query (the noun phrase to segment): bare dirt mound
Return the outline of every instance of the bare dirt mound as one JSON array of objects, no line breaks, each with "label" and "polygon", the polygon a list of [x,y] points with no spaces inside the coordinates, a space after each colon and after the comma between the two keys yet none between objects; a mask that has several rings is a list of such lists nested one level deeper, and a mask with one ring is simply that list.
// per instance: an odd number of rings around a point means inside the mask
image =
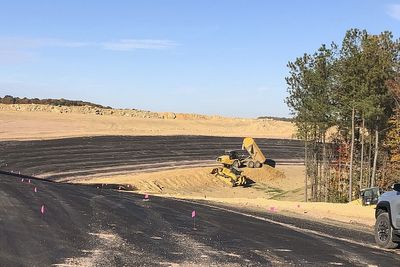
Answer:
[{"label": "bare dirt mound", "polygon": [[281,191],[271,190],[265,190],[268,188],[272,188],[271,185],[275,185],[286,178],[284,173],[280,170],[275,169],[265,165],[262,169],[253,169],[243,168],[243,174],[250,178],[254,183],[247,187],[236,187],[232,188],[210,173],[213,167],[205,167],[185,169],[178,169],[146,173],[142,173],[83,179],[77,181],[82,183],[129,184],[138,189],[139,193],[162,194],[178,196],[187,196],[185,195],[204,197],[236,197],[240,196],[245,197],[271,197]]},{"label": "bare dirt mound", "polygon": [[50,139],[68,137],[104,135],[195,135],[222,136],[244,136],[292,139],[295,133],[295,126],[291,122],[266,119],[255,119],[229,118],[218,116],[212,116],[166,112],[161,113],[137,110],[115,109],[105,109],[88,106],[55,106],[32,104],[14,104],[10,105],[0,104],[0,123],[2,127],[0,131],[0,139],[7,140]]}]

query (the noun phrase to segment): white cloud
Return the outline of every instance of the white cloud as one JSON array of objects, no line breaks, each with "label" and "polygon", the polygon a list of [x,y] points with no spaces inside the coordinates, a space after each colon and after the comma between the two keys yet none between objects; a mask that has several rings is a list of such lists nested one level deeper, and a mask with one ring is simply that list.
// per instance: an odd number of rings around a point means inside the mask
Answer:
[{"label": "white cloud", "polygon": [[147,49],[148,50],[155,50],[170,49],[176,47],[177,43],[171,40],[153,39],[123,39],[115,41],[97,42],[74,41],[52,38],[31,38],[9,37],[0,37],[0,64],[20,63],[31,60],[38,54],[36,50],[48,48],[67,48],[74,49],[86,47],[105,50],[122,51],[130,51]]},{"label": "white cloud", "polygon": [[177,46],[176,42],[169,40],[145,39],[122,39],[117,41],[101,42],[88,42],[74,41],[52,38],[31,38],[9,37],[0,37],[0,64],[14,64],[24,62],[31,60],[39,54],[36,50],[48,48],[65,48],[74,49],[87,47],[97,49],[119,51],[123,52],[125,51],[144,50],[142,49],[155,50],[170,49]]},{"label": "white cloud", "polygon": [[55,47],[65,47],[74,48],[86,46],[90,45],[90,43],[84,42],[68,41],[60,39],[50,38],[19,38],[13,37],[15,38],[0,38],[0,49],[25,49],[30,48]]},{"label": "white cloud", "polygon": [[126,51],[128,51],[140,49],[166,49],[175,47],[177,44],[176,42],[169,40],[144,39],[124,39],[114,42],[107,42],[102,44],[102,47],[107,50]]},{"label": "white cloud", "polygon": [[387,7],[387,14],[393,18],[397,20],[400,20],[400,4],[392,4]]},{"label": "white cloud", "polygon": [[130,51],[140,49],[156,49],[156,50],[173,48],[177,46],[176,42],[170,40],[154,39],[123,39],[115,41],[103,42],[90,42],[74,41],[52,38],[0,38],[0,49],[4,51],[5,50],[26,49],[34,49],[48,47],[61,47],[70,48],[93,47],[97,47],[101,49],[109,50],[126,51]]}]

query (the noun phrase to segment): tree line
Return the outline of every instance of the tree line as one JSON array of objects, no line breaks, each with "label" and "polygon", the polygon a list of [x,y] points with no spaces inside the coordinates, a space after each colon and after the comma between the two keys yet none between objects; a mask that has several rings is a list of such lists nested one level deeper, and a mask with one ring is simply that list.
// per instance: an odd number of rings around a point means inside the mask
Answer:
[{"label": "tree line", "polygon": [[107,106],[107,107],[89,102],[74,100],[69,100],[61,98],[62,99],[49,99],[29,98],[25,98],[27,97],[22,98],[10,96],[11,95],[7,95],[3,97],[0,97],[0,104],[41,104],[45,105],[64,106],[88,106],[107,109],[111,109],[111,107]]},{"label": "tree line", "polygon": [[354,200],[363,188],[378,186],[385,189],[399,179],[400,167],[400,40],[394,38],[391,32],[385,31],[379,34],[369,34],[366,30],[349,29],[340,44],[321,45],[313,54],[306,53],[288,63],[289,73],[286,79],[289,95],[285,101],[289,107],[298,130],[298,137],[305,142],[305,200],[343,202]]}]

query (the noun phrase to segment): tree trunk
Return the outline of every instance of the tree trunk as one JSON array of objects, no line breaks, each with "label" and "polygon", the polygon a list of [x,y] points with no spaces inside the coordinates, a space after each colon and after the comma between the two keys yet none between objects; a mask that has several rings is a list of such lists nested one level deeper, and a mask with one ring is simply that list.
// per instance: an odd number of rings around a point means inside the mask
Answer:
[{"label": "tree trunk", "polygon": [[317,200],[318,192],[318,186],[319,188],[318,181],[318,167],[317,142],[317,135],[316,131],[314,131],[313,150],[313,177],[314,183],[313,200],[315,201]]},{"label": "tree trunk", "polygon": [[323,145],[323,172],[324,190],[324,200],[326,203],[328,199],[327,184],[328,184],[327,179],[328,179],[327,174],[327,157],[326,140],[326,133],[323,133],[322,139]]},{"label": "tree trunk", "polygon": [[304,191],[305,197],[305,202],[309,201],[308,200],[308,190],[307,186],[308,172],[308,148],[307,141],[307,137],[306,135],[305,142],[305,174],[304,181],[305,187]]},{"label": "tree trunk", "polygon": [[373,187],[375,186],[376,176],[377,160],[378,156],[379,144],[379,134],[378,129],[376,126],[375,133],[375,144],[374,159],[372,173],[371,183],[371,187]]},{"label": "tree trunk", "polygon": [[322,198],[321,198],[323,190],[323,162],[321,162],[320,148],[321,144],[320,140],[319,139],[318,152],[318,158],[317,158],[319,166],[319,171],[318,175],[319,183],[319,188],[318,201],[321,201]]},{"label": "tree trunk", "polygon": [[367,187],[371,187],[371,165],[372,143],[372,138],[371,133],[370,131],[369,138],[369,143],[368,160],[368,172]]},{"label": "tree trunk", "polygon": [[349,194],[348,198],[350,203],[352,200],[352,188],[353,170],[353,166],[354,148],[354,135],[355,129],[354,131],[355,125],[354,119],[355,115],[355,109],[353,106],[352,111],[352,121],[351,140],[351,146],[350,157],[350,161],[349,180]]},{"label": "tree trunk", "polygon": [[316,150],[316,142],[314,139],[313,154],[313,173],[314,187],[314,191],[313,200],[315,201],[317,200],[318,188],[318,164]]},{"label": "tree trunk", "polygon": [[362,189],[363,185],[363,171],[364,165],[363,167],[364,161],[364,137],[365,121],[364,116],[363,114],[362,123],[361,140],[361,154],[360,171],[360,185],[359,183],[360,190]]},{"label": "tree trunk", "polygon": [[328,169],[329,167],[329,176],[328,176],[329,178],[327,186],[327,198],[326,202],[327,202],[331,200],[330,197],[330,187],[332,179],[332,175],[331,168],[329,165]]},{"label": "tree trunk", "polygon": [[315,193],[315,173],[314,169],[315,169],[314,153],[314,149],[315,143],[313,139],[312,142],[312,143],[308,150],[308,159],[309,165],[308,174],[310,179],[311,185],[311,193],[310,197],[312,201],[314,201]]}]

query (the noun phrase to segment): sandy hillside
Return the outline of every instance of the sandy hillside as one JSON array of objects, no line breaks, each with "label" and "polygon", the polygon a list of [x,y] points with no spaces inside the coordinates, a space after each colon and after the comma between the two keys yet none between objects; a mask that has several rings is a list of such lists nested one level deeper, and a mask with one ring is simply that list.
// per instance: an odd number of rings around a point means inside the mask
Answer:
[{"label": "sandy hillside", "polygon": [[105,177],[86,178],[78,181],[82,183],[129,184],[137,188],[137,192],[185,199],[206,200],[229,206],[242,207],[256,211],[266,211],[316,219],[321,220],[360,224],[370,226],[374,224],[374,207],[363,207],[359,205],[351,204],[303,202],[304,198],[304,188],[303,184],[304,174],[304,166],[280,166],[275,169],[266,166],[261,169],[249,169],[245,168],[243,174],[252,179],[255,183],[248,187],[230,187],[209,173],[212,167],[172,170],[149,173],[143,173]]},{"label": "sandy hillside", "polygon": [[82,136],[107,135],[190,135],[267,137],[276,138],[293,138],[295,131],[293,123],[266,119],[252,119],[228,118],[217,116],[207,116],[194,114],[166,113],[158,113],[145,111],[129,110],[102,109],[90,107],[64,107],[30,104],[8,105],[0,104],[0,140],[43,139]]},{"label": "sandy hillside", "polygon": [[[244,169],[244,174],[255,182],[251,187],[236,187],[232,188],[210,173],[213,167],[201,167],[197,168],[179,169],[142,173],[136,173],[123,175],[100,177],[98,176],[81,179],[80,182],[91,183],[105,183],[130,184],[137,188],[140,192],[145,192],[155,194],[186,195],[205,197],[203,196],[215,197],[219,196],[228,197],[238,196],[251,198],[261,196],[273,197],[282,191],[277,187],[285,187],[289,190],[302,185],[298,185],[285,182],[285,174],[280,170],[269,167],[265,167],[261,169]],[[267,184],[277,189],[265,188]]]}]

